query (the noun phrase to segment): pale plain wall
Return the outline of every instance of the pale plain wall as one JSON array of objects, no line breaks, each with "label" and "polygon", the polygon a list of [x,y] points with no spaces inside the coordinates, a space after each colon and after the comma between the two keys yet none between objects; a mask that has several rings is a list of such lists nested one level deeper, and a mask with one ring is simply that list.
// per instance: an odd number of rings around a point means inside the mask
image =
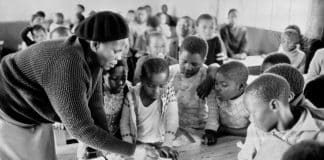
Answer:
[{"label": "pale plain wall", "polygon": [[0,22],[12,21],[29,20],[32,14],[39,10],[43,10],[50,19],[55,12],[62,12],[66,18],[70,18],[75,12],[75,7],[77,3],[83,4],[86,8],[86,14],[92,10],[100,11],[101,10],[111,10],[117,12],[121,12],[121,14],[125,14],[130,8],[135,10],[140,6],[148,4],[152,6],[153,10],[159,10],[156,1],[158,0],[0,0]]}]

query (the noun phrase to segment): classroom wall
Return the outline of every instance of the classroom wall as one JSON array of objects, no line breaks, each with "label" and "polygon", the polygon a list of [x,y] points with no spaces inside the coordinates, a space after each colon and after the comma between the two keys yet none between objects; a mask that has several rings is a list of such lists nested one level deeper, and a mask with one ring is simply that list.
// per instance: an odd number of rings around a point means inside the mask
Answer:
[{"label": "classroom wall", "polygon": [[136,10],[139,6],[148,4],[151,5],[154,11],[158,11],[158,7],[156,1],[158,0],[0,0],[0,22],[15,21],[29,21],[32,14],[39,10],[45,11],[49,18],[56,12],[61,12],[68,18],[72,17],[75,12],[75,7],[77,3],[83,4],[86,8],[86,14],[92,10],[110,10],[124,14],[130,9]]}]

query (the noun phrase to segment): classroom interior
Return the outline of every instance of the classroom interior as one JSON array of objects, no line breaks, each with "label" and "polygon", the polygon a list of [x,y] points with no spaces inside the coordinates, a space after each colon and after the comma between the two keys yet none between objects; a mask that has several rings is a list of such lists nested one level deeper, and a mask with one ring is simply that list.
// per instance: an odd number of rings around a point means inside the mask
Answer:
[{"label": "classroom interior", "polygon": [[[312,116],[316,118],[317,130],[317,139],[304,139],[320,145],[320,149],[310,147],[304,150],[292,149],[299,157],[308,159],[324,157],[324,101],[320,99],[323,97],[324,69],[324,36],[324,0],[318,0],[179,0],[74,0],[70,1],[62,0],[0,0],[0,59],[15,54],[38,44],[33,28],[33,16],[38,15],[40,11],[46,14],[41,25],[45,34],[44,41],[54,41],[54,33],[59,26],[68,30],[68,38],[76,33],[80,24],[101,11],[110,11],[120,14],[125,20],[129,27],[129,40],[126,54],[128,73],[127,81],[131,87],[137,86],[135,82],[138,63],[140,58],[151,54],[150,42],[154,42],[150,37],[149,29],[141,31],[140,26],[144,24],[154,29],[158,28],[154,34],[163,36],[163,41],[165,40],[163,57],[169,56],[177,61],[173,65],[182,65],[181,54],[185,50],[184,43],[188,37],[199,37],[210,44],[205,37],[201,36],[199,23],[207,19],[213,23],[212,35],[219,38],[219,46],[207,46],[220,50],[225,54],[221,60],[215,59],[211,63],[218,63],[215,70],[212,64],[203,64],[206,68],[206,76],[212,78],[213,82],[207,83],[207,78],[198,82],[186,80],[175,83],[176,98],[180,101],[190,101],[185,92],[188,86],[193,87],[194,96],[199,102],[206,99],[206,105],[210,95],[196,96],[199,87],[209,91],[214,90],[221,71],[217,71],[225,64],[235,62],[242,64],[248,69],[248,75],[245,87],[249,89],[258,84],[254,82],[262,79],[262,75],[276,72],[265,69],[266,59],[269,64],[285,63],[275,58],[270,60],[269,55],[286,55],[289,59],[289,66],[298,70],[303,79],[303,83],[301,96],[312,104],[310,111]],[[249,137],[249,127],[245,124],[245,136],[238,134],[223,134],[215,139],[215,145],[205,145],[207,132],[205,126],[201,129],[187,129],[180,123],[176,136],[180,144],[172,147],[178,154],[174,159],[185,160],[210,160],[215,159],[222,160],[283,159],[281,160],[299,159],[295,156],[283,156],[284,152],[296,145],[288,143],[289,137],[268,140],[269,145],[263,145],[267,142],[258,142],[258,152],[262,147],[268,150],[258,155],[256,151],[248,157],[242,158],[242,151],[247,141],[246,133]],[[58,160],[69,160],[80,159],[80,142],[70,134],[62,123],[56,121],[53,125],[53,130],[55,141],[55,149]],[[113,160],[132,159],[112,153],[103,156],[94,150],[85,151],[88,157],[83,159],[106,159]],[[229,112],[236,118],[233,110],[224,110],[217,108],[217,114],[218,127],[225,123],[235,123],[226,121],[222,122]],[[239,43],[234,39],[240,37],[237,32],[244,32],[244,47],[239,51],[230,50],[232,43]],[[229,25],[231,13],[235,13],[235,27],[240,28],[234,33],[227,33],[224,28]],[[288,51],[285,44],[294,40],[294,48]],[[179,120],[183,116],[181,112],[189,108],[180,109],[180,105],[190,105],[179,103]],[[184,36],[179,34],[191,27],[192,30]],[[253,123],[257,118],[246,118],[248,124]],[[59,15],[63,15],[61,24],[56,24]],[[80,5],[84,6],[84,11],[77,14]],[[147,15],[142,22],[141,16],[143,10]],[[294,86],[291,81],[287,79],[291,90]],[[30,30],[26,34],[22,34],[28,26]],[[173,159],[159,155],[159,159]],[[186,26],[178,26],[182,20]],[[105,104],[106,107],[114,103],[108,100],[110,104]],[[303,56],[297,58],[295,52]],[[82,19],[74,20],[82,15]],[[221,102],[213,101],[213,105]],[[207,59],[210,51],[208,47]],[[207,112],[213,110],[208,107]],[[170,75],[173,73],[170,67]],[[293,81],[299,81],[292,77]],[[240,75],[245,73],[236,72]],[[284,141],[285,145],[280,146]],[[314,154],[306,153],[308,151]]]}]

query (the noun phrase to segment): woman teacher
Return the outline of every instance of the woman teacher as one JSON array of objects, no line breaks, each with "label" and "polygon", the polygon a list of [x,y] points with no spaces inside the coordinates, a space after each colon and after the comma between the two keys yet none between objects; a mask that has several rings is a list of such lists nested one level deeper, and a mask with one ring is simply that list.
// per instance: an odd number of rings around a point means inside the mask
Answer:
[{"label": "woman teacher", "polygon": [[103,108],[102,85],[102,69],[107,70],[115,65],[120,58],[128,36],[129,30],[127,25],[123,18],[118,14],[108,11],[100,12],[86,19],[76,30],[76,34],[65,40],[49,41],[44,42],[33,45],[22,51],[7,56],[2,59],[0,65],[0,159],[8,159],[23,160],[27,159],[40,160],[52,160],[56,159],[52,123],[57,122],[62,122],[72,136],[92,147],[104,151],[114,152],[134,157],[141,156],[151,157],[153,159],[157,156],[154,149],[146,145],[135,145],[123,142],[109,135],[107,131],[107,126]]}]

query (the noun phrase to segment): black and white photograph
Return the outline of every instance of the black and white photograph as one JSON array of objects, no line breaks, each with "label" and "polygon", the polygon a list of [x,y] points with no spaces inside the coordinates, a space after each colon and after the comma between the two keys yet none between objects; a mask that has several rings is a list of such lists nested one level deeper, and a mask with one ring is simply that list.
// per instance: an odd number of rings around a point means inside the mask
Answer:
[{"label": "black and white photograph", "polygon": [[0,0],[0,160],[324,160],[324,0]]}]

